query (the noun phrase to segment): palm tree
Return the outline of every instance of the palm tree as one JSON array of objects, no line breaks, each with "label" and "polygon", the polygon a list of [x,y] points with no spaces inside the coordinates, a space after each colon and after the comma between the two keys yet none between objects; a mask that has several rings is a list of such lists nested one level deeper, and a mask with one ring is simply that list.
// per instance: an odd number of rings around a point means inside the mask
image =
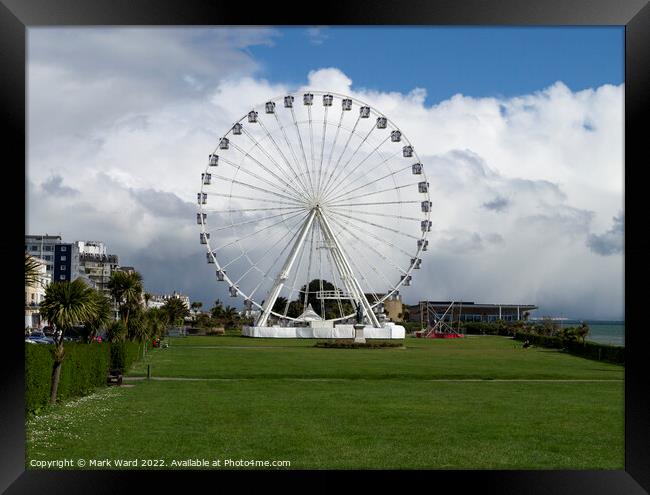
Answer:
[{"label": "palm tree", "polygon": [[145,308],[148,308],[148,304],[149,302],[152,298],[152,294],[148,292],[144,292],[143,296],[145,303]]},{"label": "palm tree", "polygon": [[168,319],[170,325],[182,324],[183,317],[189,316],[190,313],[188,308],[179,298],[175,297],[170,297],[161,308],[167,315]]},{"label": "palm tree", "polygon": [[584,344],[586,340],[586,337],[589,333],[590,328],[589,328],[588,324],[583,321],[582,321],[579,327],[578,326],[575,332],[577,337],[581,339],[582,343]]},{"label": "palm tree", "polygon": [[217,299],[214,304],[214,305],[211,309],[211,314],[212,318],[219,319],[223,316],[223,305],[219,298]]},{"label": "palm tree", "polygon": [[161,308],[151,308],[145,313],[145,318],[147,319],[148,329],[149,330],[148,335],[150,337],[162,335],[164,333],[165,329],[169,322],[168,318],[168,314]]},{"label": "palm tree", "polygon": [[225,322],[224,327],[231,328],[235,325],[235,321],[237,320],[239,316],[236,308],[227,305],[223,313],[222,317]]},{"label": "palm tree", "polygon": [[40,283],[40,263],[36,259],[25,252],[25,286],[32,288],[36,288]]},{"label": "palm tree", "polygon": [[112,274],[108,283],[108,287],[117,304],[120,304],[120,314],[127,326],[130,313],[137,311],[140,307],[141,296],[143,291],[142,277],[139,272],[135,272],[129,273],[121,271],[117,271]]},{"label": "palm tree", "polygon": [[143,342],[147,340],[149,336],[149,329],[150,331],[149,323],[144,313],[141,312],[137,314],[132,316],[127,327],[127,334],[130,340],[138,342]]},{"label": "palm tree", "polygon": [[109,325],[113,319],[111,300],[99,291],[93,290],[92,294],[95,300],[97,307],[97,311],[88,319],[83,323],[88,331],[88,338],[89,342],[92,342],[98,333]]},{"label": "palm tree", "polygon": [[95,318],[98,310],[98,302],[92,291],[80,278],[70,282],[55,282],[46,287],[45,296],[40,308],[41,313],[55,328],[55,346],[53,370],[52,370],[50,403],[54,404],[56,400],[62,362],[65,356],[63,334],[74,326]]}]

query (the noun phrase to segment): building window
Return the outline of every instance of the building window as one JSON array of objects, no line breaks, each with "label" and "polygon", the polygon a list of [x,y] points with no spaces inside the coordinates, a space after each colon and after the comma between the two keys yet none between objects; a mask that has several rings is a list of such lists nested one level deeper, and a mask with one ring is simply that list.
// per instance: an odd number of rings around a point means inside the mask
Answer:
[{"label": "building window", "polygon": [[66,270],[66,265],[61,265],[60,268],[61,271]]},{"label": "building window", "polygon": [[51,266],[47,265],[46,267],[46,271],[51,271]]},{"label": "building window", "polygon": [[61,256],[61,261],[66,261],[67,259],[67,257],[65,256]]},{"label": "building window", "polygon": [[60,280],[65,280],[66,278],[67,277],[63,274],[60,275]]},{"label": "building window", "polygon": [[67,246],[61,246],[61,251],[63,252],[67,251]]},{"label": "building window", "polygon": [[52,251],[52,246],[48,245],[44,246],[44,251]]},{"label": "building window", "polygon": [[31,251],[36,251],[38,250],[38,246],[33,245],[30,247]]},{"label": "building window", "polygon": [[51,261],[52,260],[52,256],[50,255],[44,255],[44,259],[47,261]]}]

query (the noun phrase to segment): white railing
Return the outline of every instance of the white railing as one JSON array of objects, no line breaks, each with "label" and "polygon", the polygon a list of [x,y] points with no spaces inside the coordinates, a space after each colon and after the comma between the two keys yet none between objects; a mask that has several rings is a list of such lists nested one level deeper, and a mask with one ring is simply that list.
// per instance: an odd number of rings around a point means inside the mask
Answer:
[{"label": "white railing", "polygon": [[346,293],[339,289],[335,290],[321,291],[316,292],[316,298],[320,300],[335,299],[349,299],[353,297],[350,294]]}]

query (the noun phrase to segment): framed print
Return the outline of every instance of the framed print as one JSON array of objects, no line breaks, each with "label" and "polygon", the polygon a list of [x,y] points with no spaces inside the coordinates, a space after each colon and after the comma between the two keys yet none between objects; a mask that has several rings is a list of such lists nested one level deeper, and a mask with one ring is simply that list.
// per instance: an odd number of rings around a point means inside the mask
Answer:
[{"label": "framed print", "polygon": [[[639,159],[647,97],[650,8],[646,2],[445,2],[400,4],[357,2],[339,8],[264,5],[244,10],[230,3],[182,2],[51,2],[4,0],[0,6],[1,84],[9,172],[6,204],[25,204],[24,221],[14,214],[1,247],[16,279],[19,255],[26,267],[23,315],[12,310],[3,362],[2,487],[7,493],[123,491],[138,477],[156,486],[197,477],[208,482],[248,480],[315,483],[412,481],[499,493],[644,493],[649,489],[648,376],[642,300],[647,277],[643,161]],[[17,291],[7,291],[10,308],[19,307]]]}]

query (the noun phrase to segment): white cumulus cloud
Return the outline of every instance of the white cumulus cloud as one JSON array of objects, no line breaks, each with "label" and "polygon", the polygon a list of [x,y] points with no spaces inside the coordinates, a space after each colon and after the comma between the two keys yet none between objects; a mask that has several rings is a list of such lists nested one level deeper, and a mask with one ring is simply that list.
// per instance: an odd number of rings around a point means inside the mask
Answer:
[{"label": "white cumulus cloud", "polygon": [[282,81],[267,81],[258,76],[259,65],[248,53],[245,47],[261,43],[272,44],[276,32],[263,29],[169,31],[153,29],[50,30],[38,28],[29,30],[29,123],[27,227],[30,233],[62,232],[66,240],[101,239],[127,263],[142,270],[148,290],[180,290],[209,305],[216,298],[226,299],[225,288],[215,285],[198,237],[194,214],[200,175],[220,136],[253,106],[289,91],[312,89],[346,94],[369,103],[391,119],[416,147],[430,183],[433,208],[429,251],[424,253],[422,269],[414,273],[413,285],[401,292],[408,302],[429,298],[539,304],[541,313],[563,313],[569,316],[617,318],[623,315],[623,86],[610,85],[574,92],[560,81],[535,93],[509,98],[456,96],[429,106],[425,104],[426,90],[417,87],[406,94],[355,87],[353,77],[332,66],[305,73],[306,82],[298,88]]}]

